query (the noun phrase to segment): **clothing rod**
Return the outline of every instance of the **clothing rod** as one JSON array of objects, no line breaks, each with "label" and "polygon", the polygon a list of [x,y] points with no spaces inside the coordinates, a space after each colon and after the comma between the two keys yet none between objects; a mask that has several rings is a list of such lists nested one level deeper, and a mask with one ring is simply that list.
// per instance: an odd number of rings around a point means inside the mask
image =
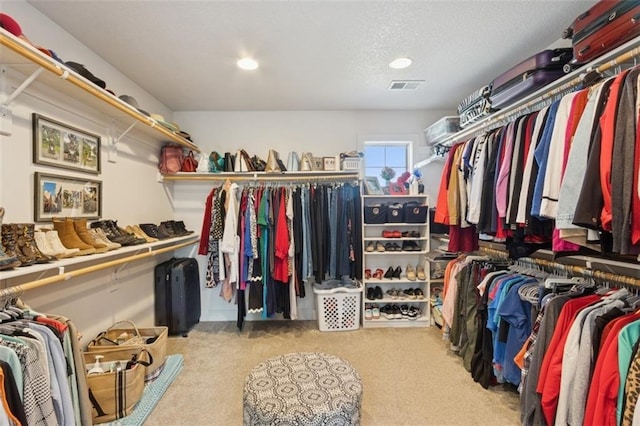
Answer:
[{"label": "clothing rod", "polygon": [[569,272],[573,275],[581,275],[585,277],[591,277],[607,281],[611,281],[640,288],[640,279],[628,276],[611,273],[575,265],[568,265],[543,259],[531,258],[522,258],[517,260],[520,261]]},{"label": "clothing rod", "polygon": [[[451,136],[439,144],[445,146],[450,146],[457,142],[464,140],[472,136],[476,136],[486,131],[491,130],[492,126],[511,117],[517,117],[534,106],[552,98],[557,95],[580,85],[587,73],[594,71],[601,74],[606,71],[619,66],[622,64],[640,56],[640,36],[627,44],[622,46],[609,54],[614,56],[615,52],[625,51],[610,59],[603,59],[608,56],[604,54],[601,60],[606,60],[596,67],[584,67],[578,70],[580,74],[569,80],[563,81],[564,77],[553,83],[528,96],[521,100],[522,104],[516,102],[515,106],[509,107],[504,111],[486,117],[473,124],[468,128],[457,133]],[[597,58],[594,62],[598,62]]]},{"label": "clothing rod", "polygon": [[172,251],[198,243],[198,239],[163,248],[146,252],[99,264],[69,272],[33,281],[28,283],[5,288],[0,290],[0,298],[13,295],[19,295],[26,291],[42,287],[59,282],[111,267],[154,256],[170,251]]}]

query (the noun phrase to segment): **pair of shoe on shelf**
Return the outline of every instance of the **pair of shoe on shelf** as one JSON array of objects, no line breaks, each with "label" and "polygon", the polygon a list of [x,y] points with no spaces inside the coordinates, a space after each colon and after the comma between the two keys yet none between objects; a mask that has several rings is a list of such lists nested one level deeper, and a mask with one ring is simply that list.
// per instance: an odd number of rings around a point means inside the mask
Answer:
[{"label": "pair of shoe on shelf", "polygon": [[409,264],[408,264],[406,268],[406,275],[408,280],[413,281],[419,280],[424,281],[426,280],[426,275],[424,269],[421,265],[417,265],[414,269],[413,265]]},{"label": "pair of shoe on shelf", "polygon": [[138,236],[134,233],[126,230],[118,225],[117,220],[103,220],[94,222],[90,226],[94,229],[101,229],[109,241],[125,246],[137,245],[147,243],[145,238]]},{"label": "pair of shoe on shelf", "polygon": [[381,287],[377,286],[373,287],[371,287],[367,288],[367,292],[366,296],[368,300],[372,300],[381,299],[383,298],[383,293]]},{"label": "pair of shoe on shelf", "polygon": [[394,319],[404,319],[415,320],[421,316],[421,309],[415,306],[410,306],[405,304],[401,305],[393,304],[389,304],[391,305],[386,305],[380,308],[380,312],[383,318],[391,320]]},{"label": "pair of shoe on shelf", "polygon": [[365,248],[365,252],[370,252],[402,251],[402,248],[396,243],[389,243],[383,244],[380,242],[369,242]]},{"label": "pair of shoe on shelf", "polygon": [[401,232],[398,230],[383,230],[381,234],[383,238],[420,238],[420,233],[417,231],[405,231]]},{"label": "pair of shoe on shelf", "polygon": [[397,289],[393,288],[388,290],[387,290],[386,294],[392,299],[396,299],[405,300],[405,299],[412,300],[424,300],[425,297],[423,291],[419,288]]},{"label": "pair of shoe on shelf", "polygon": [[366,320],[379,319],[380,317],[380,310],[377,305],[373,304],[366,304],[365,307],[365,318]]},{"label": "pair of shoe on shelf", "polygon": [[400,279],[401,274],[403,269],[399,266],[394,269],[391,265],[386,272],[379,268],[372,273],[371,269],[365,269],[365,279],[383,279],[381,278],[389,279],[396,278]]},{"label": "pair of shoe on shelf", "polygon": [[193,233],[193,231],[187,230],[183,221],[178,221],[170,220],[162,222],[157,227],[155,224],[149,223],[140,224],[139,226],[144,233],[153,238],[160,240],[188,235]]}]

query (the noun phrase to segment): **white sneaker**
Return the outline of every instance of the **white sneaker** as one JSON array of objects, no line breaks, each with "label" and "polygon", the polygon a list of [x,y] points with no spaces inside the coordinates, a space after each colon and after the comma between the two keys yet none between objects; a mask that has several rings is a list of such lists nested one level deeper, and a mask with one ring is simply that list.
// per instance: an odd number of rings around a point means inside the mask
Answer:
[{"label": "white sneaker", "polygon": [[65,247],[59,239],[58,232],[54,230],[50,230],[45,233],[47,240],[52,251],[56,253],[55,257],[68,257],[73,256],[79,252],[80,250],[76,248],[69,249]]},{"label": "white sneaker", "polygon": [[121,247],[121,244],[112,241],[108,239],[108,238],[104,232],[101,228],[90,228],[89,231],[95,239],[104,244],[108,246],[108,250],[113,250]]}]

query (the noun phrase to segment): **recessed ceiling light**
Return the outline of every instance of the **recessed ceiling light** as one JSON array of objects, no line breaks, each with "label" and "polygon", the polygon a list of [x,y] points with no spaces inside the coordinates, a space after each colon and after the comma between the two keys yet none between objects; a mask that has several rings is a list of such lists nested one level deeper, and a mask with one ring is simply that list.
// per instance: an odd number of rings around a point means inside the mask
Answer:
[{"label": "recessed ceiling light", "polygon": [[258,62],[251,58],[246,57],[237,61],[237,66],[242,69],[245,70],[254,70],[258,68],[259,66]]},{"label": "recessed ceiling light", "polygon": [[389,64],[389,67],[395,69],[403,69],[409,67],[412,63],[412,59],[411,59],[407,57],[401,57],[396,59]]}]

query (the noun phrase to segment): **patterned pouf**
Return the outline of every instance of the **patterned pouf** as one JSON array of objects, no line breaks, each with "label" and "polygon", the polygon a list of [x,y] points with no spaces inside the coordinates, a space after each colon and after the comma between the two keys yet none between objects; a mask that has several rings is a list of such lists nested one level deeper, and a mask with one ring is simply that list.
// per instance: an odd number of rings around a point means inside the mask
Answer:
[{"label": "patterned pouf", "polygon": [[245,380],[243,400],[243,411],[244,425],[356,425],[360,423],[360,410],[362,394],[362,384],[358,373],[351,364],[338,357],[323,353],[290,353],[264,361],[254,367]]}]

